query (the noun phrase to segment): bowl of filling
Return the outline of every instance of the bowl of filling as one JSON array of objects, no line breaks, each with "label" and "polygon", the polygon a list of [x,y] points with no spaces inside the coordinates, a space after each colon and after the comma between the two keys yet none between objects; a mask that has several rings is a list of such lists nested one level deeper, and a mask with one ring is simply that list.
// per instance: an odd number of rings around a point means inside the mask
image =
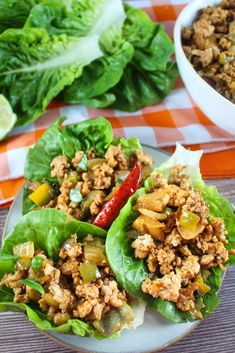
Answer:
[{"label": "bowl of filling", "polygon": [[174,36],[176,56],[179,69],[182,78],[190,94],[195,102],[201,109],[212,121],[225,130],[231,133],[235,134],[235,31],[235,4],[234,0],[195,0],[188,5],[181,13],[177,20],[174,31]]}]

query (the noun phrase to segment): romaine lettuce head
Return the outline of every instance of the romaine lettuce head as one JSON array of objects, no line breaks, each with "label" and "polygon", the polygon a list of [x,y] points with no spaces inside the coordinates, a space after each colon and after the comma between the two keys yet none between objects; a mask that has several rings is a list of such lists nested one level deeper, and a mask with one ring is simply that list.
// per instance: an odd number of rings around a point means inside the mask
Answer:
[{"label": "romaine lettuce head", "polygon": [[[33,241],[35,248],[43,250],[47,256],[57,262],[60,248],[65,241],[73,234],[77,234],[78,240],[82,241],[83,238],[90,234],[96,237],[106,238],[106,231],[91,224],[72,219],[68,219],[64,212],[53,209],[45,209],[38,211],[33,211],[22,217],[18,224],[14,228],[4,239],[0,253],[0,280],[5,273],[14,272],[14,267],[17,257],[13,255],[13,247],[18,244],[29,241]],[[29,319],[41,330],[49,330],[64,333],[72,333],[79,336],[92,336],[98,339],[108,338],[98,331],[94,326],[81,320],[75,319],[71,319],[65,324],[57,326],[47,320],[47,316],[43,313],[32,304],[22,304],[13,302],[14,295],[13,290],[4,286],[0,286],[0,311],[24,311]],[[134,322],[126,328],[134,328],[143,323],[143,319],[145,307],[145,303],[141,301],[134,301],[131,305],[133,313],[135,317]],[[26,279],[27,284],[39,291],[43,289],[39,283]],[[111,337],[116,337],[116,334]]]},{"label": "romaine lettuce head", "polygon": [[[89,89],[95,84],[95,94],[99,95],[104,92],[103,86],[107,80],[116,83],[120,78],[127,63],[131,58],[133,53],[131,45],[121,38],[121,28],[125,18],[125,14],[121,0],[82,0],[62,1],[54,0],[52,1],[41,1],[33,7],[23,28],[17,29],[8,29],[0,35],[0,85],[2,93],[6,96],[17,116],[16,125],[22,125],[34,121],[43,114],[51,100],[57,96],[67,86],[71,85],[75,79],[83,75],[88,83]],[[87,72],[83,72],[83,68],[95,61],[94,66]],[[99,61],[95,60],[103,57],[106,51],[110,53],[107,59]]]},{"label": "romaine lettuce head", "polygon": [[[142,194],[147,192],[146,188],[150,186],[151,181],[147,179],[145,187],[139,190],[131,197],[114,222],[108,232],[106,243],[106,251],[110,265],[116,276],[117,280],[122,287],[130,294],[148,301],[150,305],[168,319],[177,322],[182,322],[195,320],[189,314],[181,312],[173,302],[159,299],[155,299],[144,293],[141,288],[142,282],[147,278],[149,273],[144,260],[135,259],[134,251],[131,247],[132,239],[126,235],[131,228],[132,224],[139,214],[133,207],[138,197]],[[223,219],[228,232],[227,237],[228,242],[226,249],[235,249],[235,217],[233,208],[229,201],[222,196],[214,186],[207,186],[202,179],[199,167],[199,163],[202,153],[201,151],[193,152],[185,149],[179,144],[177,144],[176,152],[164,163],[153,171],[153,174],[160,173],[165,177],[168,178],[171,166],[182,165],[186,166],[182,173],[189,175],[190,182],[193,187],[201,190],[203,195],[204,200],[208,203],[211,215],[215,217],[219,217]],[[217,293],[220,288],[222,279],[222,270],[219,268],[212,268],[210,272],[207,282],[211,289],[206,295],[199,297],[199,301],[203,299],[204,307],[201,311],[204,318],[213,312],[218,305],[220,301]],[[231,255],[227,265],[235,264],[235,255]]]}]

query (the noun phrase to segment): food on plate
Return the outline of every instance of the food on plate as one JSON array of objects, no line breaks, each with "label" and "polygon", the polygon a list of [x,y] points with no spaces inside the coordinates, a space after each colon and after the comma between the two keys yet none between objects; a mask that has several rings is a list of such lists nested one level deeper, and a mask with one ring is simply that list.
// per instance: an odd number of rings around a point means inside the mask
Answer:
[{"label": "food on plate", "polygon": [[182,38],[184,51],[187,57],[195,69],[201,77],[227,99],[234,103],[235,103],[235,14],[234,16],[235,9],[234,0],[226,0],[215,6],[210,6],[201,10],[197,18],[191,26],[182,30]]},{"label": "food on plate", "polygon": [[108,228],[128,199],[152,172],[151,165],[153,161],[152,157],[144,153],[138,139],[133,137],[127,140],[123,138],[114,139],[111,125],[108,121],[101,117],[76,124],[60,127],[65,118],[60,118],[50,126],[34,147],[30,149],[26,158],[25,171],[26,182],[24,187],[23,208],[23,214],[33,209],[46,208],[54,208],[64,211],[69,215],[79,220],[85,220],[103,228]]},{"label": "food on plate", "polygon": [[217,293],[220,288],[223,273],[227,264],[235,264],[235,217],[233,209],[230,203],[218,193],[215,187],[206,186],[201,177],[199,169],[200,151],[196,152],[188,151],[178,144],[175,154],[158,168],[156,168],[146,182],[145,187],[137,191],[135,195],[131,197],[119,216],[109,229],[106,244],[107,255],[112,269],[116,275],[119,283],[129,293],[134,296],[146,299],[155,309],[168,319],[178,322],[200,319],[209,315],[219,304]]},{"label": "food on plate", "polygon": [[81,336],[91,335],[99,339],[115,335],[125,328],[132,328],[136,326],[135,317],[135,308],[138,308],[138,324],[143,320],[144,305],[137,302],[121,289],[117,283],[114,275],[109,266],[105,251],[105,231],[90,224],[73,220],[69,221],[63,212],[49,209],[34,211],[24,216],[11,232],[5,237],[0,254],[0,310],[13,310],[17,308],[26,312],[29,319],[41,329],[46,330],[53,330],[59,332],[69,332]]},{"label": "food on plate", "polygon": [[123,4],[120,0],[73,0],[69,3],[57,0],[49,1],[22,1],[21,7],[16,5],[14,0],[11,0],[0,15],[6,19],[2,23],[0,39],[0,80],[1,92],[9,101],[17,117],[15,125],[24,125],[37,119],[44,113],[49,103],[55,98],[71,103],[81,103],[91,107],[110,107],[127,111],[135,111],[145,106],[158,103],[170,92],[178,75],[176,64],[171,58],[175,48],[162,26],[151,21],[146,13]]}]

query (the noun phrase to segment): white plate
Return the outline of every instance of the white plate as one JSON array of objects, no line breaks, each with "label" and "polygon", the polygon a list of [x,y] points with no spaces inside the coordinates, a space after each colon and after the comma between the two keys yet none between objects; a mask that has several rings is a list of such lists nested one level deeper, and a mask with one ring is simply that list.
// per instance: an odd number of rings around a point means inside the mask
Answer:
[{"label": "white plate", "polygon": [[[48,331],[47,333],[59,342],[64,345],[80,352],[105,353],[149,353],[160,349],[180,339],[190,332],[199,322],[180,324],[173,323],[163,318],[161,315],[150,309],[147,309],[145,313],[144,324],[133,330],[124,330],[118,338],[113,340],[109,339],[99,341],[93,338],[86,338],[65,334],[60,334]],[[20,191],[10,209],[6,222],[3,236],[7,234],[14,226],[18,222],[22,215],[22,204],[21,200],[22,196],[22,191]],[[144,150],[152,155],[157,165],[159,165],[168,158],[168,155],[164,152],[155,149],[155,148],[144,146]]]}]

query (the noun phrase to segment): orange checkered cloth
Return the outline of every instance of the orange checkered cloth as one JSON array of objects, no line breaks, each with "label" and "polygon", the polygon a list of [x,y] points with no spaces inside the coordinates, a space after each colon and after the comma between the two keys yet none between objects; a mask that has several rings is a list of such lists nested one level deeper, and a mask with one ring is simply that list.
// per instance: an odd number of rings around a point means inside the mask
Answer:
[{"label": "orange checkered cloth", "polygon": [[[66,124],[75,123],[102,115],[108,118],[113,127],[115,136],[121,136],[126,137],[135,136],[139,138],[141,143],[165,149],[172,152],[176,141],[188,146],[192,149],[203,149],[205,153],[202,160],[202,174],[208,178],[222,178],[235,176],[235,136],[221,129],[215,125],[201,112],[187,92],[180,78],[170,95],[161,103],[130,114],[112,110],[99,110],[89,109],[81,105],[62,106],[54,102],[49,106],[45,115],[35,122],[25,127],[18,127],[13,130],[7,140],[0,143],[0,207],[7,207],[23,184],[23,170],[25,157],[30,146],[34,144],[54,119],[62,115],[67,117]],[[136,7],[144,9],[154,21],[163,23],[168,33],[172,38],[174,23],[178,14],[189,0],[130,0],[129,3]]]}]

